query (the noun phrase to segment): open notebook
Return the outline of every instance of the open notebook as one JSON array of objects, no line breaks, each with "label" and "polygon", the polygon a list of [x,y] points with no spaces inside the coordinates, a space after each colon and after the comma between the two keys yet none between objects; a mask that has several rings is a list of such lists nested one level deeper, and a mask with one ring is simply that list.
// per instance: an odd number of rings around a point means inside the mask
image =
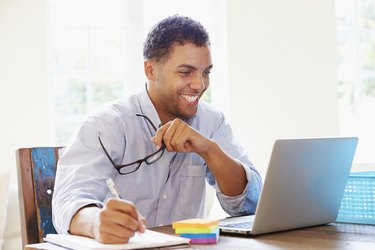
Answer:
[{"label": "open notebook", "polygon": [[80,236],[73,235],[53,234],[47,234],[44,240],[51,243],[70,249],[91,250],[120,249],[143,249],[159,247],[174,247],[178,246],[182,248],[183,246],[189,247],[190,239],[174,236],[156,232],[150,230],[146,230],[146,232],[140,235],[136,234],[134,237],[130,238],[129,242],[125,244],[102,244],[91,238]]}]

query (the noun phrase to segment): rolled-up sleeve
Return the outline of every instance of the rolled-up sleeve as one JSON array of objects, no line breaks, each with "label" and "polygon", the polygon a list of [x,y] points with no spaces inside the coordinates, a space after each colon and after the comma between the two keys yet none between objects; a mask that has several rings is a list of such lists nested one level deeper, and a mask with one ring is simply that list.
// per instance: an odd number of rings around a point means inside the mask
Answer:
[{"label": "rolled-up sleeve", "polygon": [[208,183],[212,185],[216,190],[217,196],[221,205],[225,212],[232,216],[254,214],[258,201],[262,183],[260,176],[256,170],[252,170],[245,166],[244,168],[246,173],[247,180],[247,184],[244,190],[240,195],[236,196],[228,196],[222,193],[215,180],[214,176],[208,171],[207,176]]},{"label": "rolled-up sleeve", "polygon": [[[56,173],[56,178],[52,203],[52,216],[54,226],[57,232],[65,234],[69,232],[70,223],[72,218],[80,208],[92,204],[101,208],[108,192],[106,184],[106,178],[114,176],[114,168],[109,166],[108,160],[103,152],[98,140],[98,134],[101,133],[101,139],[109,145],[115,145],[113,146],[123,145],[123,141],[116,144],[116,138],[110,138],[107,136],[114,133],[106,133],[106,131],[113,131],[114,127],[105,127],[103,122],[88,119],[76,132],[70,145],[65,149],[63,154],[59,160]],[[119,150],[124,147],[119,146]]]},{"label": "rolled-up sleeve", "polygon": [[237,142],[229,125],[223,117],[222,118],[221,123],[211,138],[229,155],[240,164],[245,170],[247,180],[247,184],[241,195],[235,196],[228,196],[223,194],[218,186],[214,177],[208,169],[206,176],[208,183],[214,187],[219,201],[225,212],[232,216],[254,214],[256,209],[262,185],[262,180],[260,175],[250,160],[248,155],[243,147]]}]

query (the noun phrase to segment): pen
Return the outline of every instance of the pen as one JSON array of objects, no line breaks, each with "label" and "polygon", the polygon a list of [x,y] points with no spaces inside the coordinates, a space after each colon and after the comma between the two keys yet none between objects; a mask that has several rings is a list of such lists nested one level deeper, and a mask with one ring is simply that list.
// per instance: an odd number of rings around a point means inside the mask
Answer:
[{"label": "pen", "polygon": [[[115,185],[114,181],[110,178],[108,178],[106,182],[108,187],[113,195],[118,199],[122,199],[121,198],[118,191],[117,190],[115,186]],[[141,233],[139,232],[136,233],[141,237],[142,237]]]},{"label": "pen", "polygon": [[116,188],[115,189],[115,185],[112,179],[110,178],[108,178],[106,182],[111,192],[117,199],[121,199],[121,198]]}]

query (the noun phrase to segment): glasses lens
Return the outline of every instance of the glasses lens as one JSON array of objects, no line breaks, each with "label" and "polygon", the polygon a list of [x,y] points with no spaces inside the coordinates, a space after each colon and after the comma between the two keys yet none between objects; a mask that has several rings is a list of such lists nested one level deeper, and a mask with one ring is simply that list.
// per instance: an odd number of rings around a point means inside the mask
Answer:
[{"label": "glasses lens", "polygon": [[161,158],[164,152],[164,148],[161,148],[153,154],[146,158],[145,161],[147,164],[151,164],[155,162]]},{"label": "glasses lens", "polygon": [[122,174],[129,174],[135,172],[137,169],[138,171],[138,169],[140,165],[141,164],[138,163],[134,164],[120,168],[119,172]]}]

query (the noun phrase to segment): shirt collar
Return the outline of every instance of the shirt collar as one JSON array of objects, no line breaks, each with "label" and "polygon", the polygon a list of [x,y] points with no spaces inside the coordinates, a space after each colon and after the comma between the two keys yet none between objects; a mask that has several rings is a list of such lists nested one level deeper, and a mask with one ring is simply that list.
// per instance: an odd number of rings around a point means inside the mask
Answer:
[{"label": "shirt collar", "polygon": [[148,117],[149,117],[156,127],[158,127],[161,123],[161,121],[155,108],[148,94],[147,89],[147,84],[146,82],[145,87],[138,95],[138,97],[140,108],[140,112]]}]

